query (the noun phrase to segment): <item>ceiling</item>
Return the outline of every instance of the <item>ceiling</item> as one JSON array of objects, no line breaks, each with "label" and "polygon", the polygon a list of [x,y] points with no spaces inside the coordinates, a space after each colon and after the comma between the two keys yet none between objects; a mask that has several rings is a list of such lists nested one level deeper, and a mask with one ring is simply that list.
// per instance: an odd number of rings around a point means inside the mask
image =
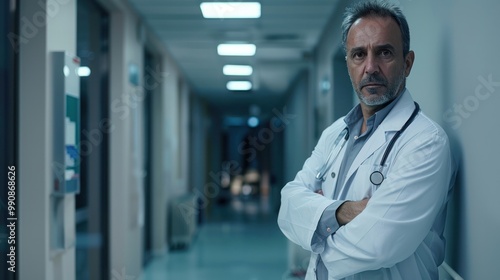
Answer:
[{"label": "ceiling", "polygon": [[[308,57],[310,57],[334,8],[337,1],[329,0],[261,0],[262,14],[260,19],[203,19],[200,7],[201,0],[129,0],[134,8],[141,14],[145,23],[160,37],[186,77],[193,91],[226,115],[248,115],[250,105],[258,105],[264,113],[275,106],[279,106],[286,91],[300,71],[306,67]],[[217,45],[225,42],[246,42],[255,44],[258,48],[254,57],[222,57],[217,54]],[[246,79],[224,76],[221,70],[225,64],[250,64],[254,69],[252,76]],[[231,80],[251,80],[254,87],[250,92],[231,92],[226,89],[226,83]],[[228,4],[228,9],[233,8]]]}]

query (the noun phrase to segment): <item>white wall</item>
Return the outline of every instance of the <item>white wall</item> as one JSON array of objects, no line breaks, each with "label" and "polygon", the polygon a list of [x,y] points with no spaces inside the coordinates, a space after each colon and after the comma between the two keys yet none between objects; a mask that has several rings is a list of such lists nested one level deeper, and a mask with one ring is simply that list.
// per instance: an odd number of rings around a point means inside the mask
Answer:
[{"label": "white wall", "polygon": [[[70,233],[67,237],[70,242],[67,248],[54,252],[50,247],[51,219],[52,206],[50,196],[54,184],[52,174],[51,164],[54,160],[52,156],[54,137],[52,120],[53,116],[52,99],[53,93],[51,79],[51,51],[64,51],[76,54],[76,22],[76,2],[72,0],[59,0],[47,5],[47,1],[20,1],[20,36],[26,40],[20,44],[19,77],[19,146],[18,186],[19,212],[17,245],[18,249],[17,269],[20,280],[29,279],[74,279],[75,258],[74,235],[74,216],[75,208],[73,195],[68,195],[63,199],[65,219],[64,227]],[[59,34],[65,34],[64,38]]]},{"label": "white wall", "polygon": [[152,237],[153,254],[158,256],[164,254],[168,251],[167,237],[168,227],[167,223],[168,209],[168,204],[171,199],[187,192],[190,188],[188,174],[190,154],[189,144],[191,137],[189,129],[190,117],[190,106],[191,94],[190,89],[180,72],[177,65],[172,59],[162,42],[146,27],[146,38],[145,47],[154,54],[158,68],[151,69],[154,82],[150,82],[153,86],[153,137],[152,173],[153,178],[152,189],[152,205],[145,205],[151,208],[153,229],[151,239]]},{"label": "white wall", "polygon": [[134,135],[133,118],[136,114],[137,102],[126,102],[132,98],[133,88],[128,79],[128,67],[132,63],[142,70],[142,53],[136,35],[137,20],[125,5],[116,7],[110,12],[111,16],[111,49],[110,102],[111,106],[110,119],[114,126],[113,130],[110,136],[110,179],[109,198],[110,220],[109,228],[110,242],[110,276],[113,271],[118,272],[125,270],[128,275],[139,275],[142,258],[139,241],[141,229],[138,223],[134,223],[131,208],[137,197],[133,197],[133,191],[139,188],[133,177],[134,176],[132,167],[133,159],[132,149],[135,141]]},{"label": "white wall", "polygon": [[[497,274],[497,254],[500,249],[498,238],[500,231],[499,206],[495,198],[500,196],[500,189],[496,174],[499,170],[497,160],[500,156],[498,123],[494,118],[500,104],[500,69],[500,57],[496,54],[500,46],[498,34],[500,2],[491,0],[473,1],[446,1],[437,3],[433,1],[423,1],[403,2],[413,33],[413,47],[416,52],[416,62],[409,85],[418,97],[423,107],[433,118],[444,126],[454,144],[454,154],[461,159],[456,192],[453,203],[449,209],[452,225],[447,230],[448,239],[453,247],[449,249],[447,258],[465,279],[490,279]],[[483,81],[493,81],[493,85],[487,87]]]},{"label": "white wall", "polygon": [[[165,253],[167,248],[167,205],[170,199],[187,191],[188,146],[183,143],[189,143],[188,116],[189,90],[176,65],[165,49],[125,1],[116,0],[111,6],[111,120],[116,126],[110,141],[111,152],[110,157],[111,172],[110,201],[111,220],[110,227],[110,243],[111,272],[125,270],[128,275],[139,276],[142,269],[142,238],[144,222],[144,209],[143,160],[144,130],[141,126],[144,107],[144,80],[143,65],[145,43],[154,44],[153,51],[159,56],[161,68],[153,70],[159,89],[154,88],[160,96],[154,96],[153,137],[154,148],[153,167],[153,232],[151,237],[154,251],[157,255]],[[131,64],[136,65],[140,71],[140,86],[133,86],[128,80],[128,69]],[[128,110],[122,110],[120,105],[113,106],[113,102],[117,104],[128,104],[125,100],[131,97],[132,102],[127,105]],[[139,34],[141,29],[146,33],[146,42]]]}]

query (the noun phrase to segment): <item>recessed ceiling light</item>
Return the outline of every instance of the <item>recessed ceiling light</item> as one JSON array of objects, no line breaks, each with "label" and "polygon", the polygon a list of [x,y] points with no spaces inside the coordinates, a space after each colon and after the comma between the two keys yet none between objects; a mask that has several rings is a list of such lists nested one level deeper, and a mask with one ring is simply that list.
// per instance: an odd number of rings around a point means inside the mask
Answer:
[{"label": "recessed ceiling light", "polygon": [[223,73],[224,75],[241,76],[249,76],[253,73],[253,69],[251,66],[245,65],[225,65],[223,68]]},{"label": "recessed ceiling light", "polygon": [[256,46],[253,44],[219,44],[217,48],[217,51],[219,55],[224,56],[254,56],[256,52]]},{"label": "recessed ceiling light", "polygon": [[253,127],[257,127],[259,124],[259,119],[257,117],[253,116],[249,118],[247,122],[248,126]]},{"label": "recessed ceiling light", "polygon": [[90,68],[85,66],[82,66],[77,69],[77,75],[81,77],[85,77],[90,76],[91,72]]},{"label": "recessed ceiling light", "polygon": [[260,18],[261,14],[261,4],[258,2],[204,2],[200,4],[200,8],[202,12],[204,18]]},{"label": "recessed ceiling light", "polygon": [[229,81],[226,86],[228,90],[235,91],[247,91],[251,89],[252,89],[252,83],[248,81]]}]

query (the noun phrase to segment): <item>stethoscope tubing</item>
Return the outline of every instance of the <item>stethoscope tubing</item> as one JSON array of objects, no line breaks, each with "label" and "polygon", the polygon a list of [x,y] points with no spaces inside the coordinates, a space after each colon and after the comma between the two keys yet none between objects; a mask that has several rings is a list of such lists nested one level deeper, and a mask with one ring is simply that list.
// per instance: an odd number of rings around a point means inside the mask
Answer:
[{"label": "stethoscope tubing", "polygon": [[[383,168],[390,153],[395,143],[400,136],[407,128],[413,121],[420,111],[420,107],[418,103],[414,101],[415,108],[411,115],[400,130],[398,130],[389,143],[385,150],[382,158],[379,165],[380,166],[379,170],[374,171],[371,173],[369,178],[371,183],[378,186],[383,182],[385,178],[382,172],[382,168]],[[333,160],[331,164],[329,164],[334,149],[331,150],[322,171],[318,172],[316,176],[316,180],[325,181],[325,175],[327,171],[335,161],[343,147],[347,141],[349,137],[349,132],[347,127],[342,130],[342,131],[337,138],[333,146],[336,147],[341,138],[345,138],[337,154]]]},{"label": "stethoscope tubing", "polygon": [[[342,149],[347,141],[349,137],[349,132],[347,127],[345,127],[334,142],[333,148],[330,152],[327,158],[325,165],[323,166],[323,170],[317,173],[316,178],[316,179],[321,181],[325,181],[325,176],[327,171],[335,161],[336,159],[339,155]],[[340,148],[332,161],[330,161],[331,155],[332,157],[333,152],[342,138],[344,138],[344,140],[340,147]],[[331,164],[327,163],[331,162]]]},{"label": "stethoscope tubing", "polygon": [[371,173],[369,178],[371,183],[377,186],[381,185],[385,179],[385,177],[382,172],[382,170],[391,151],[395,143],[400,136],[407,128],[413,121],[419,112],[420,111],[420,107],[418,103],[414,101],[415,108],[411,115],[400,130],[398,130],[391,140],[384,152],[383,156],[379,165],[379,170],[374,171]]},{"label": "stethoscope tubing", "polygon": [[396,132],[394,136],[391,140],[388,146],[385,151],[380,163],[380,166],[384,166],[388,156],[392,149],[395,143],[400,136],[407,128],[413,121],[417,115],[420,109],[419,105],[417,102],[413,102],[415,103],[415,108],[412,114],[409,119],[408,119],[400,130]]}]

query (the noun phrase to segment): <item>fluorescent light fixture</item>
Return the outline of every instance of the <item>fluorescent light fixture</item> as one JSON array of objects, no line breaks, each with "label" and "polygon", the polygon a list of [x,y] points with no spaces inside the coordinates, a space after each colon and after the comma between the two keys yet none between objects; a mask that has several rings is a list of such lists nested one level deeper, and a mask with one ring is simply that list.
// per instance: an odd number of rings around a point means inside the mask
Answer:
[{"label": "fluorescent light fixture", "polygon": [[200,4],[200,8],[202,12],[204,18],[220,18],[218,19],[227,18],[261,18],[261,4],[258,2],[204,2]]},{"label": "fluorescent light fixture", "polygon": [[90,76],[91,72],[90,68],[85,66],[81,66],[83,67],[79,67],[77,71],[77,75],[81,77],[85,77]]},{"label": "fluorescent light fixture", "polygon": [[254,56],[256,52],[256,46],[253,44],[219,44],[217,48],[217,51],[219,55],[224,56]]},{"label": "fluorescent light fixture", "polygon": [[252,89],[252,83],[248,81],[229,81],[226,86],[228,90],[235,91],[247,91],[251,89]]},{"label": "fluorescent light fixture", "polygon": [[225,65],[223,68],[223,73],[224,75],[241,76],[249,76],[253,73],[253,69],[251,66],[245,65]]}]

